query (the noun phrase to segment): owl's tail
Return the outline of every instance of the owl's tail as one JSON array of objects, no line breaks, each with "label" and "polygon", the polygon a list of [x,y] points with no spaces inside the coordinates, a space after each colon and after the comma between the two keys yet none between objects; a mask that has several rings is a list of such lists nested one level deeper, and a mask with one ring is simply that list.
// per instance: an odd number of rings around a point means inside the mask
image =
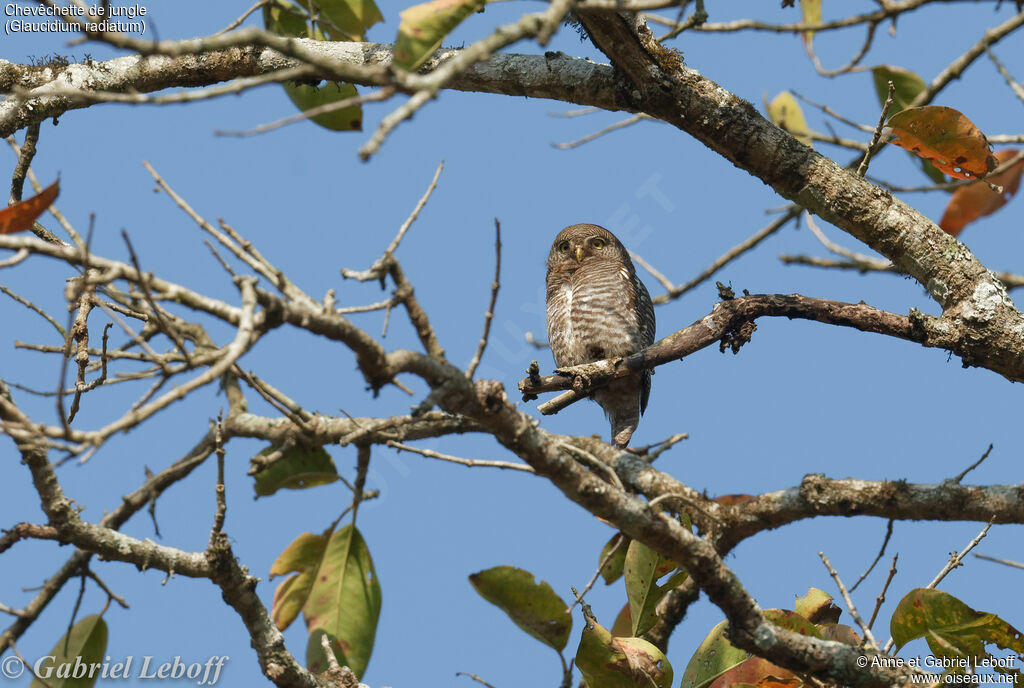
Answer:
[{"label": "owl's tail", "polygon": [[624,448],[628,445],[632,435],[638,426],[640,418],[640,411],[641,381],[632,377],[614,381],[606,387],[593,392],[593,398],[602,408],[611,425],[611,441],[618,448]]}]

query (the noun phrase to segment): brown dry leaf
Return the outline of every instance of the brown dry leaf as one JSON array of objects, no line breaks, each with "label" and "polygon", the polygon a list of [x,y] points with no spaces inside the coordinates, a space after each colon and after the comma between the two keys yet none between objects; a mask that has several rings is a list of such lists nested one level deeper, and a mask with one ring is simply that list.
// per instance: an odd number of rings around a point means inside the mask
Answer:
[{"label": "brown dry leaf", "polygon": [[0,234],[9,234],[29,230],[35,221],[55,200],[59,192],[59,179],[37,195],[31,198],[4,209],[0,210]]},{"label": "brown dry leaf", "polygon": [[[1024,170],[1024,159],[1005,171],[971,184],[957,188],[951,198],[938,225],[945,231],[955,237],[969,224],[982,217],[992,214],[1008,202],[1018,190]],[[1019,150],[1007,149],[996,152],[995,157],[1001,165],[1019,155]],[[1001,194],[990,188],[986,181],[1004,188]]]},{"label": "brown dry leaf", "polygon": [[890,142],[932,162],[936,168],[953,177],[961,179],[972,179],[983,177],[996,167],[996,160],[984,135],[966,116],[954,109],[942,106],[925,106],[904,110],[892,116],[887,124],[898,138]]}]

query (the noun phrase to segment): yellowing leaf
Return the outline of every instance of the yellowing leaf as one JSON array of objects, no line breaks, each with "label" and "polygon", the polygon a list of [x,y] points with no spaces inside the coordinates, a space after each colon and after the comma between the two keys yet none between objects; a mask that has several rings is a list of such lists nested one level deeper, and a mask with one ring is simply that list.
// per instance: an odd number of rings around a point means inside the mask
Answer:
[{"label": "yellowing leaf", "polygon": [[[1024,635],[995,614],[976,611],[952,595],[938,590],[919,588],[910,592],[899,602],[890,622],[891,635],[898,649],[913,639],[924,637],[934,656],[951,659],[976,661],[987,658],[996,659],[986,651],[986,644],[993,644],[1000,648],[1012,651],[1024,657]],[[1018,684],[1023,675],[1018,669],[992,665],[997,672],[1015,676]],[[964,668],[955,665],[947,670],[959,674],[964,673]]]},{"label": "yellowing leaf", "polygon": [[[800,0],[800,4],[802,13],[803,23],[813,25],[821,24],[822,16],[821,0]],[[815,31],[804,31],[801,35],[806,48],[810,52]]]},{"label": "yellowing leaf", "polygon": [[547,582],[536,583],[532,573],[510,566],[498,566],[469,576],[470,581],[476,591],[486,600],[502,609],[516,625],[531,636],[560,652],[567,645],[572,623],[571,617],[567,612],[567,605],[553,590]]},{"label": "yellowing leaf", "polygon": [[652,644],[640,638],[613,637],[610,632],[595,621],[589,620],[583,631],[575,659],[575,664],[580,670],[588,686],[599,688],[671,688],[673,676],[672,667],[663,653]]},{"label": "yellowing leaf", "polygon": [[778,126],[788,132],[806,146],[812,146],[812,141],[806,121],[801,109],[795,98],[787,91],[782,91],[766,106],[769,119]]},{"label": "yellowing leaf", "polygon": [[59,192],[59,179],[35,196],[0,210],[0,234],[10,234],[30,229],[36,220],[55,200]]},{"label": "yellowing leaf", "polygon": [[826,622],[833,623],[837,622],[842,610],[834,605],[831,596],[819,589],[810,586],[806,595],[796,598],[795,609],[796,613],[814,623],[821,623]]},{"label": "yellowing leaf", "polygon": [[432,0],[406,9],[400,13],[401,21],[393,52],[393,65],[412,71],[416,69],[439,48],[444,38],[452,31],[472,12],[483,10],[486,0]]},{"label": "yellowing leaf", "polygon": [[942,106],[926,106],[904,110],[890,117],[887,125],[898,139],[890,142],[932,162],[935,167],[948,175],[961,179],[971,179],[982,177],[996,167],[996,160],[985,137],[969,119],[957,110]]},{"label": "yellowing leaf", "polygon": [[364,674],[372,652],[381,606],[381,589],[366,542],[356,528],[349,524],[331,534],[306,604],[303,611],[310,637],[307,647],[307,667],[315,673],[322,673],[328,666],[316,630],[327,633],[339,664],[348,666],[359,678]]},{"label": "yellowing leaf", "polygon": [[[1003,172],[987,177],[985,181],[979,181],[957,188],[952,195],[939,224],[942,229],[953,236],[958,236],[964,227],[982,217],[992,214],[1008,202],[1018,190],[1024,170],[1024,159]],[[1007,149],[997,152],[995,156],[999,163],[1003,164],[1017,156],[1018,150]],[[1003,192],[999,193],[990,188],[987,182],[1003,187]]]},{"label": "yellowing leaf", "polygon": [[307,602],[328,541],[328,535],[316,535],[307,532],[300,535],[278,556],[270,570],[270,579],[291,572],[297,572],[279,584],[274,594],[272,616],[275,624],[279,630],[284,630],[292,623]]}]

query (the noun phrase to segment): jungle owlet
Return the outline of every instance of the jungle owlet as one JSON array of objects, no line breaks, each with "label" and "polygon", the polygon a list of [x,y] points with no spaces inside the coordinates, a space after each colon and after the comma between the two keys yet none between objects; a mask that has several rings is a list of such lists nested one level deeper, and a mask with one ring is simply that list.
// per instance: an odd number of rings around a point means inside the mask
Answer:
[{"label": "jungle owlet", "polygon": [[[555,239],[547,261],[546,292],[546,316],[549,341],[557,367],[567,367],[604,359],[628,356],[651,345],[655,335],[655,315],[648,291],[638,277],[627,250],[611,232],[597,225],[577,224],[563,229]],[[651,384],[650,371],[615,380],[608,385],[594,391],[591,396],[603,409],[611,425],[612,442],[620,448],[627,445],[647,405]]]}]

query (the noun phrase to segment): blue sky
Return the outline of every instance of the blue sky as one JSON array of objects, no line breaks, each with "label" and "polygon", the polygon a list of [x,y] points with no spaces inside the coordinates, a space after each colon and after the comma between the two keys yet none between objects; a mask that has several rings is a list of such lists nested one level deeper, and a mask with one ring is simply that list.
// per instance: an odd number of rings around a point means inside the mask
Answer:
[{"label": "blue sky", "polygon": [[[203,233],[154,186],[141,161],[146,159],[206,219],[225,218],[313,297],[333,288],[344,306],[381,300],[379,286],[341,280],[340,267],[363,269],[378,257],[424,191],[440,159],[446,164],[435,194],[396,253],[453,362],[466,365],[476,349],[493,273],[493,220],[503,228],[502,284],[489,348],[478,373],[512,389],[533,357],[548,371],[551,356],[524,343],[527,330],[543,337],[543,265],[552,239],[563,226],[579,222],[601,223],[679,284],[771,220],[764,212],[786,202],[757,180],[670,126],[645,121],[568,152],[550,145],[579,138],[625,116],[603,113],[568,119],[550,117],[573,106],[541,100],[446,92],[393,134],[371,162],[359,163],[355,152],[395,103],[367,107],[365,133],[335,134],[306,123],[250,138],[215,137],[217,129],[246,129],[293,113],[292,104],[273,85],[235,97],[181,106],[99,105],[44,123],[34,168],[44,183],[61,175],[60,209],[83,232],[95,212],[94,251],[127,260],[119,230],[129,232],[144,269],[235,303],[238,294],[203,244]],[[762,319],[752,342],[736,356],[709,349],[656,371],[650,405],[633,441],[643,445],[685,431],[689,438],[659,460],[660,468],[708,494],[757,493],[798,485],[804,474],[934,483],[955,475],[995,444],[991,458],[965,480],[974,484],[1021,482],[1020,388],[988,371],[964,368],[943,351],[813,323]],[[474,593],[465,576],[498,564],[520,565],[550,583],[564,599],[590,579],[610,530],[537,477],[449,465],[375,448],[368,486],[383,493],[359,513],[383,588],[383,610],[366,681],[372,685],[438,685],[456,682],[455,671],[473,672],[500,687],[560,681],[558,659]],[[132,606],[108,610],[109,655],[204,661],[211,655],[231,656],[221,686],[262,680],[244,628],[210,582],[139,571],[125,564],[95,562],[95,571]],[[791,88],[860,122],[875,123],[879,110],[869,74],[817,77],[797,37],[749,34],[685,36],[678,44],[690,66],[755,104]],[[886,525],[881,519],[823,518],[764,533],[740,545],[727,560],[763,607],[787,607],[811,585],[836,592],[816,553],[823,550],[848,583],[855,580],[877,553]],[[94,521],[144,480],[144,466],[158,471],[190,449],[226,402],[212,385],[106,446],[87,463],[59,469],[64,488]],[[312,411],[363,416],[400,414],[423,395],[410,398],[392,388],[371,399],[348,349],[304,334],[281,329],[268,336],[241,362]],[[264,580],[274,558],[298,533],[324,530],[349,500],[342,484],[254,500],[247,460],[264,445],[237,439],[228,445],[228,532],[240,560]],[[905,313],[912,307],[939,312],[919,284],[909,279],[782,266],[779,253],[826,254],[807,228],[788,227],[714,277],[751,293],[792,293],[857,302]],[[865,64],[899,64],[929,79],[1013,11],[1013,3],[945,5],[900,18],[895,38],[882,30]],[[969,523],[897,524],[889,552],[901,555],[882,621],[905,591],[925,584],[982,526]],[[1019,133],[1022,109],[989,61],[979,60],[935,102],[962,110],[987,134]],[[55,388],[60,370],[54,357],[13,348],[13,340],[54,343],[53,329],[8,299],[0,300],[0,377],[46,390]],[[189,550],[204,549],[212,521],[215,466],[211,461],[159,500],[160,543]],[[941,586],[977,609],[997,611],[1020,628],[1019,572],[973,559]],[[22,542],[0,557],[0,603],[19,608],[71,552],[48,542]],[[993,270],[1024,272],[1023,201],[966,229],[961,239]],[[148,37],[184,38],[218,31],[250,3],[147,3]],[[10,443],[0,443],[0,527],[43,517],[26,471]],[[37,258],[0,273],[0,283],[62,315],[66,267]],[[15,63],[54,53],[103,59],[114,53],[100,46],[65,47],[67,35],[5,35],[0,56]],[[26,659],[44,655],[64,631],[78,591],[69,584],[17,645]],[[673,636],[669,656],[679,676],[695,647],[722,615],[703,599]],[[93,428],[120,414],[145,388],[120,385],[87,394],[76,427]],[[713,281],[657,311],[659,338],[707,314],[717,297]],[[447,43],[457,46],[541,3],[507,1],[471,17]],[[552,432],[608,435],[598,406],[578,404],[541,423]],[[484,436],[419,442],[421,447],[472,458],[512,458]],[[712,21],[744,16],[796,22],[797,12],[755,2],[709,3]],[[903,151],[887,150],[870,169],[897,184],[927,182]],[[863,39],[859,30],[816,38],[819,55],[829,67],[844,63]],[[978,552],[1020,560],[1021,526],[995,526]],[[621,585],[598,584],[589,597],[600,620],[610,625],[625,599]],[[1024,78],[1024,41],[1012,37],[995,51],[1018,79]],[[415,334],[396,311],[384,342],[388,348],[417,347]],[[548,49],[600,59],[591,46],[563,28]],[[386,23],[370,30],[370,40],[392,41],[402,4],[383,2]],[[882,563],[854,598],[868,612],[886,574]],[[17,402],[46,422],[55,422],[53,402],[18,393]],[[904,199],[935,220],[941,215],[945,195],[936,193]],[[147,515],[140,512],[123,530],[137,537],[157,539]],[[329,447],[341,473],[354,475],[355,450]],[[90,583],[79,615],[97,612],[106,597]],[[301,659],[306,636],[300,621],[285,634],[290,647]],[[822,223],[831,239],[861,252],[857,241]],[[352,318],[379,334],[381,313]],[[823,153],[846,163],[851,153],[818,145]],[[258,591],[269,606],[276,582],[263,581]],[[577,614],[568,653],[572,655],[582,623]],[[808,111],[810,126],[824,131],[824,119]],[[536,44],[518,44],[511,51],[538,52]],[[867,136],[832,124],[842,136]],[[867,11],[874,2],[842,3]],[[272,413],[253,397],[252,410]],[[210,328],[224,342],[227,329]]]}]

